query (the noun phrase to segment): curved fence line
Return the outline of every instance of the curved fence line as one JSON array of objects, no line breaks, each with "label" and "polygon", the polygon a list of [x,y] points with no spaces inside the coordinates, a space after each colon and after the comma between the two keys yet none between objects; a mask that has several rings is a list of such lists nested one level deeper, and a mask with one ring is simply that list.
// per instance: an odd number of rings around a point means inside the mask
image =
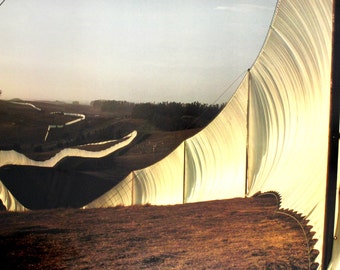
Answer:
[{"label": "curved fence line", "polygon": [[114,140],[110,140],[98,142],[89,143],[85,144],[79,145],[76,147],[91,146],[102,145],[111,143],[119,141],[120,140],[115,139]]},{"label": "curved fence line", "polygon": [[22,105],[32,107],[32,108],[37,110],[40,111],[41,111],[41,108],[39,108],[33,104],[31,103],[23,102],[19,102],[11,101],[12,104]]},{"label": "curved fence line", "polygon": [[31,166],[52,167],[56,164],[62,159],[68,157],[73,157],[96,158],[100,158],[110,154],[119,149],[126,146],[132,142],[137,135],[137,131],[134,131],[122,138],[122,141],[106,149],[97,151],[90,151],[73,148],[67,148],[62,150],[52,157],[50,159],[42,161],[38,161],[31,159],[24,155],[13,150],[0,150],[0,167],[7,165],[27,165]]},{"label": "curved fence line", "polygon": [[77,119],[64,123],[66,124],[60,125],[48,125],[47,131],[45,136],[44,141],[46,142],[47,139],[50,131],[53,128],[64,128],[66,126],[74,124],[81,121],[85,120],[85,116],[84,114],[72,113],[54,112],[49,113],[52,114],[62,114],[62,115],[78,117]]},{"label": "curved fence line", "polygon": [[[64,124],[60,125],[48,125],[47,131],[45,136],[44,138],[45,143],[47,139],[50,131],[53,128],[63,128],[66,126],[74,124],[83,120],[85,120],[86,116],[83,114],[75,113],[53,112],[49,113],[52,114],[59,114],[67,116],[72,116],[77,117],[77,119],[69,121]],[[40,111],[42,111],[42,109],[38,107],[31,103],[25,102],[19,102],[11,101],[12,104],[14,104],[32,107],[34,109]]]}]

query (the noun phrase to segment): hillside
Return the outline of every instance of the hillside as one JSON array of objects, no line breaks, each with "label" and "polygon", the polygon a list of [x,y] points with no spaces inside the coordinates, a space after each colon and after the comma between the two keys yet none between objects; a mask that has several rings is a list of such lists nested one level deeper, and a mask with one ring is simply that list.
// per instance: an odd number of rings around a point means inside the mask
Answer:
[{"label": "hillside", "polygon": [[[66,147],[72,147],[88,143],[97,142],[121,138],[134,130],[138,131],[138,144],[141,144],[135,152],[149,153],[155,144],[162,143],[162,147],[157,149],[157,153],[163,152],[168,153],[184,139],[196,133],[199,129],[187,129],[184,131],[175,132],[163,131],[155,127],[144,119],[138,118],[131,118],[131,115],[127,115],[116,111],[112,113],[103,111],[98,108],[88,105],[71,104],[59,102],[32,102],[36,107],[43,109],[40,111],[36,110],[31,107],[0,100],[0,150],[9,150],[13,149],[37,160],[43,160]],[[45,142],[44,139],[49,125],[61,125],[75,118],[74,117],[61,114],[65,112],[83,114],[86,116],[85,120],[72,125],[61,128],[51,129],[50,134]],[[52,114],[52,112],[61,112],[58,114]]]},{"label": "hillside", "polygon": [[[134,141],[128,146],[101,159],[72,157],[61,160],[54,168],[47,168],[11,165],[0,168],[0,179],[11,191],[15,197],[27,207],[31,209],[46,209],[62,207],[81,207],[107,191],[119,182],[132,171],[146,167],[156,162],[164,157],[177,147],[182,141],[198,132],[200,129],[189,129],[177,131],[163,131],[156,128],[143,119],[135,119],[115,113],[102,112],[89,105],[84,105],[60,103],[33,102],[41,111],[28,106],[19,105],[4,101],[0,101],[0,149],[5,150],[16,150],[35,160],[46,160],[65,147],[90,148],[85,146],[78,147],[85,144],[121,138],[136,129],[138,134]],[[83,114],[87,117],[78,123],[58,129],[51,129],[47,142],[43,142],[49,124],[62,124],[75,118],[61,114],[51,114],[51,112],[69,112]],[[102,146],[92,146],[89,150],[93,151]],[[78,192],[80,185],[82,192]]]},{"label": "hillside", "polygon": [[[270,195],[246,199],[236,199],[171,206],[140,206],[85,210],[65,209],[37,211],[26,213],[0,213],[0,256],[2,269],[203,269],[316,269],[317,265],[311,264],[319,252],[313,250],[309,261],[307,243],[301,228],[293,218],[276,212],[276,199]],[[313,234],[309,232],[310,228],[305,227],[309,242]],[[311,242],[311,250],[314,242]]]}]

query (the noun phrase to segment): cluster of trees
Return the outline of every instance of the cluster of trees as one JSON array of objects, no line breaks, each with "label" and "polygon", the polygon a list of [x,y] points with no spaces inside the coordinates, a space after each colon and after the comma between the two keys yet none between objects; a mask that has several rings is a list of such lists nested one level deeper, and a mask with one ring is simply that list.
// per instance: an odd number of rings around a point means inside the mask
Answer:
[{"label": "cluster of trees", "polygon": [[125,101],[107,100],[96,100],[89,103],[94,107],[99,109],[103,112],[109,112],[114,113],[118,115],[131,115],[133,107],[135,106],[135,104],[130,102]]},{"label": "cluster of trees", "polygon": [[164,102],[156,104],[152,103],[148,103],[136,104],[133,109],[131,117],[136,118],[140,118],[148,120],[152,124],[162,130],[166,130],[170,131],[187,129],[192,128],[201,128],[208,124],[221,110],[222,106],[218,105],[212,105],[202,104],[198,102],[188,103],[187,104],[172,102]]},{"label": "cluster of trees", "polygon": [[188,103],[169,102],[155,103],[134,103],[123,101],[109,101],[98,100],[91,102],[91,105],[105,112],[110,112],[128,116],[137,119],[144,119],[156,127],[162,130],[172,131],[193,128],[201,128],[208,124],[221,110],[224,106],[224,104],[220,105],[216,104],[214,105],[202,104],[198,102]]}]

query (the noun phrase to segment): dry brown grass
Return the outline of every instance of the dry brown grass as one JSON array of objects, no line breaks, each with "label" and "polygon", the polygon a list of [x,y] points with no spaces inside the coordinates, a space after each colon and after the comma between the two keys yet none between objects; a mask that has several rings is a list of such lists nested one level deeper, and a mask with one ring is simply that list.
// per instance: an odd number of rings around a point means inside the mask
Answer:
[{"label": "dry brown grass", "polygon": [[305,239],[301,229],[295,220],[275,213],[277,203],[273,197],[257,197],[246,199],[235,199],[171,206],[140,206],[85,210],[63,209],[22,213],[1,213],[0,238],[2,269],[308,269],[308,254]]}]

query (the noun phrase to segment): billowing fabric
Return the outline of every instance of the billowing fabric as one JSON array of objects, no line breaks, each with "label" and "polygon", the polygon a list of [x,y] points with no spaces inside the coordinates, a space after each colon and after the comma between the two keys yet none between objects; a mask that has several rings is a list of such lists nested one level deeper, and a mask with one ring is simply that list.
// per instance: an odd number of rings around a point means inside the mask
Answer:
[{"label": "billowing fabric", "polygon": [[185,141],[185,155],[186,159],[185,170],[185,202],[194,202],[237,197],[243,197],[245,190],[246,166],[247,119],[248,91],[248,76],[246,76],[242,82],[238,90],[225,108],[218,116],[215,120],[210,123],[206,128],[191,138]]},{"label": "billowing fabric", "polygon": [[98,198],[87,205],[83,207],[84,209],[89,208],[100,208],[116,206],[128,206],[133,205],[133,182],[135,177],[134,172],[131,172],[126,178],[119,183],[113,188]]},{"label": "billowing fabric", "polygon": [[9,212],[10,211],[15,211],[19,212],[28,211],[28,209],[21,204],[4,185],[0,180],[0,198],[3,204]]},{"label": "billowing fabric", "polygon": [[294,1],[280,1],[264,46],[250,72],[249,115],[248,187],[250,196],[260,191],[263,192],[273,190],[278,191],[282,197],[282,207],[294,210],[303,214],[309,219],[318,240],[315,246],[321,253],[316,260],[321,266],[323,240],[325,196],[327,168],[330,98],[330,85],[332,41],[332,1],[322,0]]},{"label": "billowing fabric", "polygon": [[162,204],[179,204],[183,203],[183,184],[184,162],[184,143],[183,143],[166,157],[153,165],[141,170],[134,171],[135,175],[134,183],[134,204],[143,204],[148,203],[161,205]]}]

